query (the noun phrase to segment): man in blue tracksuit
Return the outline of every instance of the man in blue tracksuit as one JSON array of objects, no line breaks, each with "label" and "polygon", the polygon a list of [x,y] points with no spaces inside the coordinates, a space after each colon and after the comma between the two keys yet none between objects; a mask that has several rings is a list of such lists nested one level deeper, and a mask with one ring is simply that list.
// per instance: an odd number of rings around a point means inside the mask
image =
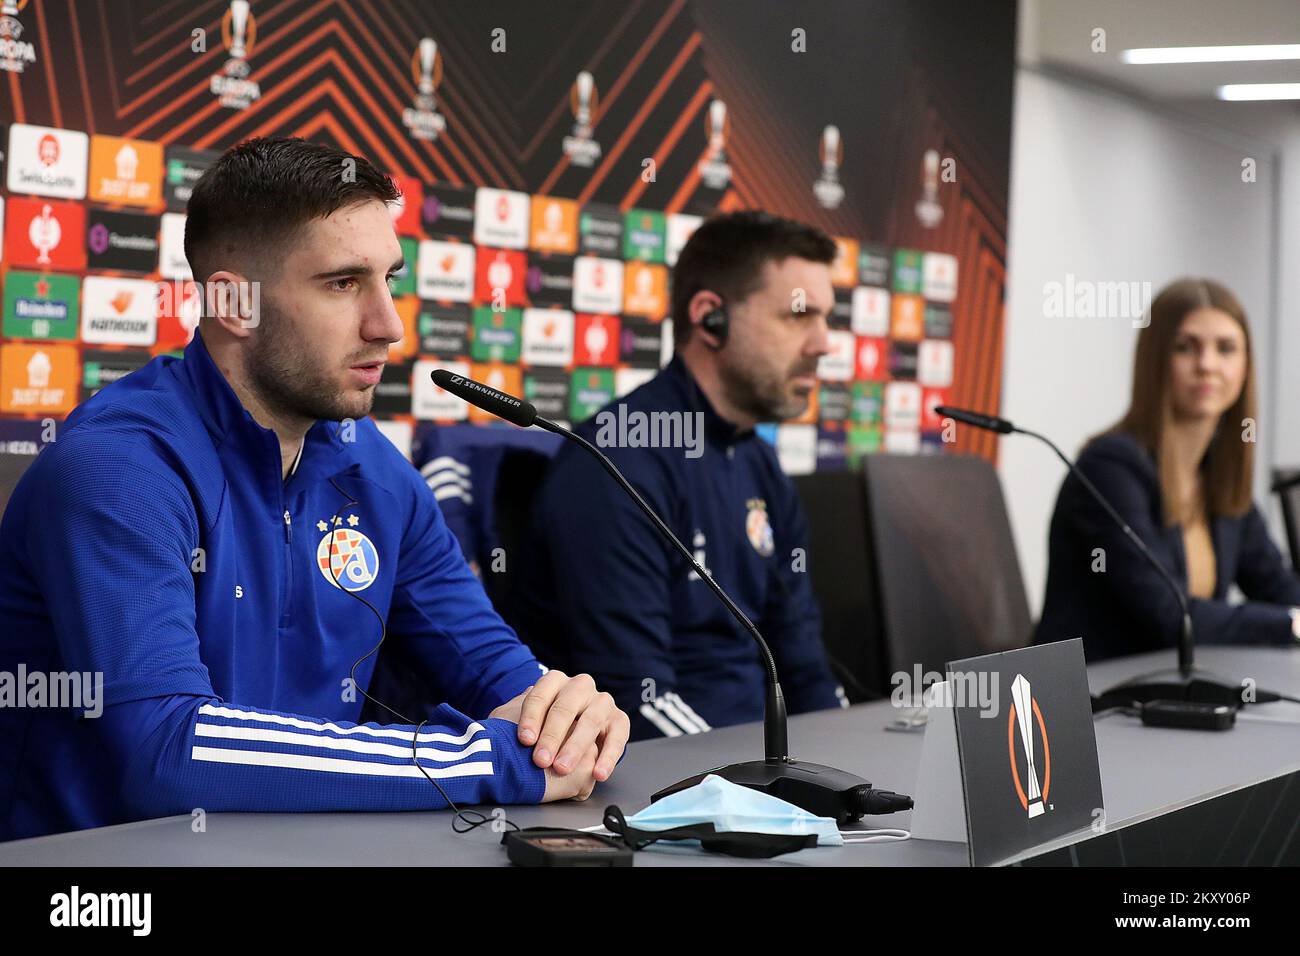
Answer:
[{"label": "man in blue tracksuit", "polygon": [[[754,434],[755,423],[796,418],[807,406],[819,358],[829,350],[826,320],[834,301],[829,268],[836,252],[834,242],[818,229],[768,215],[746,212],[711,218],[687,242],[671,275],[676,356],[658,376],[580,425],[578,432],[601,448],[763,633],[773,653],[789,709],[794,712],[848,705],[829,668],[820,633],[820,616],[807,571],[807,526],[794,486],[781,470],[774,449]],[[509,613],[525,640],[547,659],[590,672],[632,718],[633,738],[683,735],[762,718],[764,673],[756,645],[679,553],[665,542],[637,507],[585,451],[567,444],[558,452],[538,496],[530,543]]]},{"label": "man in blue tracksuit", "polygon": [[[398,197],[391,182],[363,159],[300,140],[253,140],[230,151],[196,184],[189,208],[185,252],[210,294],[201,327],[182,358],[164,357],[105,389],[74,412],[17,485],[0,531],[0,840],[195,811],[412,810],[462,803],[501,803],[583,798],[613,770],[627,738],[627,719],[589,678],[545,670],[492,609],[421,477],[366,417],[389,345],[403,335],[388,286],[402,259],[387,204]],[[446,702],[428,713],[395,714],[390,725],[356,724],[384,628]],[[89,674],[85,686],[102,685],[102,700],[61,701],[35,691],[71,674]]]}]

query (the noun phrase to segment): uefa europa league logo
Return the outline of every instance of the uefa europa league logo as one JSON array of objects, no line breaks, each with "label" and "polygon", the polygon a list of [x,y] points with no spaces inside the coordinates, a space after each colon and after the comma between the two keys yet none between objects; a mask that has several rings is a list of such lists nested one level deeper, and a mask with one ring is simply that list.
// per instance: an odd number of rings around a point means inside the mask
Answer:
[{"label": "uefa europa league logo", "polygon": [[414,138],[433,142],[446,128],[445,118],[436,111],[435,91],[442,80],[443,59],[439,55],[438,45],[433,38],[425,37],[420,40],[411,61],[412,75],[417,89],[413,107],[403,110],[403,123]]},{"label": "uefa europa league logo", "polygon": [[[1034,727],[1036,721],[1042,737],[1045,756],[1047,753],[1047,739],[1040,712],[1033,698],[1030,683],[1023,675],[1017,674],[1012,684],[1014,715],[1019,733],[1019,739],[1025,760],[1026,774],[1025,786],[1020,780],[1014,752],[1011,755],[1013,776],[1020,801],[1031,819],[1045,813],[1044,794],[1039,780],[1037,758],[1034,743]],[[1047,766],[1050,775],[1050,761]]]},{"label": "uefa europa league logo", "polygon": [[584,69],[577,76],[570,93],[571,107],[575,120],[571,135],[565,137],[562,144],[563,152],[574,166],[591,167],[601,155],[601,146],[593,137],[592,122],[597,106],[597,92],[593,75]]},{"label": "uefa europa league logo", "polygon": [[249,0],[232,0],[221,22],[222,39],[229,52],[229,56],[220,73],[211,77],[209,82],[210,92],[219,99],[221,105],[231,109],[244,110],[260,97],[260,87],[256,81],[249,79],[251,70],[248,60],[256,41],[256,19],[251,13]]}]

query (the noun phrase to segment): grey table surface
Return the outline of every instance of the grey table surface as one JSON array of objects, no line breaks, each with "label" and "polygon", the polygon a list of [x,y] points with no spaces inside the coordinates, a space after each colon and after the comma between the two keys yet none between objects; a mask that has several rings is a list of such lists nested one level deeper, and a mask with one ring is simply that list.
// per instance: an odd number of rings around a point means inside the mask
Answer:
[{"label": "grey table surface", "polygon": [[[298,814],[209,813],[204,832],[192,832],[190,816],[179,816],[0,844],[0,867],[27,866],[275,865],[354,866],[508,865],[499,838],[486,827],[467,834],[454,834],[447,811],[434,812]],[[1122,827],[1300,769],[1300,704],[1281,702],[1251,707],[1232,731],[1220,733],[1152,728],[1124,715],[1102,716],[1095,723],[1108,828]],[[598,787],[589,802],[506,808],[508,818],[521,826],[589,827],[599,824],[605,807],[617,803],[629,816],[647,804],[650,793],[681,778],[724,763],[762,757],[762,728],[756,724],[719,729],[701,735],[634,743],[611,781]],[[896,712],[887,700],[841,710],[795,716],[790,721],[790,749],[795,758],[833,765],[863,776],[879,787],[913,794],[920,760],[922,734],[885,731]],[[814,848],[768,861],[747,861],[679,848],[639,852],[636,865],[917,866],[966,866],[965,844],[914,839],[900,842]],[[1300,648],[1198,648],[1197,665],[1231,679],[1254,678],[1260,687],[1300,696]],[[1170,664],[1171,652],[1105,662],[1088,668],[1094,693],[1128,677]],[[910,812],[866,819],[866,827],[910,827]]]}]

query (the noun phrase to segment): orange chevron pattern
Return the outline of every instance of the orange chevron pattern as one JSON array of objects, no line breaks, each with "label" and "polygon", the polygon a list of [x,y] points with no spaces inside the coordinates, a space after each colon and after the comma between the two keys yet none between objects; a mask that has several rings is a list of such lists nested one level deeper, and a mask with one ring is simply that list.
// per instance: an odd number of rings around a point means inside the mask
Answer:
[{"label": "orange chevron pattern", "polygon": [[[682,115],[679,105],[695,107],[705,78],[697,56],[701,39],[690,23],[686,0],[629,3],[612,26],[589,14],[566,33],[570,47],[586,32],[601,36],[585,65],[598,71],[614,57],[626,61],[602,95],[596,124],[621,131],[598,171],[570,176],[568,160],[556,148],[539,176],[543,143],[557,144],[567,131],[569,80],[555,72],[555,59],[541,77],[554,90],[540,123],[524,125],[524,117],[533,111],[543,82],[521,98],[492,79],[491,54],[455,44],[464,33],[456,7],[381,0],[284,0],[253,4],[258,32],[250,66],[265,95],[241,113],[226,109],[208,92],[209,78],[220,70],[228,52],[220,44],[224,0],[174,0],[158,5],[136,0],[43,0],[30,8],[44,49],[57,51],[42,58],[43,84],[10,78],[0,86],[0,108],[20,122],[34,122],[104,134],[221,149],[252,136],[280,133],[311,123],[317,132],[328,128],[314,114],[328,110],[361,151],[387,167],[430,181],[572,194],[621,205],[630,191],[645,194],[638,163],[616,163],[618,156],[645,141],[637,132],[658,133],[661,114]],[[460,77],[439,89],[438,108],[455,134],[431,143],[410,139],[398,118],[415,93],[409,64],[417,42],[424,35],[441,36],[447,75]],[[682,135],[680,128],[666,151],[646,151],[661,163]],[[203,31],[207,48],[195,53],[193,31]]]},{"label": "orange chevron pattern", "polygon": [[[611,207],[694,214],[759,207],[815,223],[835,235],[954,256],[960,264],[959,294],[951,306],[956,372],[946,395],[951,403],[996,413],[1000,391],[1005,266],[1007,171],[981,141],[987,132],[955,123],[962,111],[916,62],[901,69],[894,96],[905,122],[887,132],[894,159],[877,173],[890,199],[868,207],[851,191],[838,210],[819,207],[809,189],[817,170],[816,139],[770,95],[770,53],[756,54],[753,37],[724,28],[725,13],[701,0],[629,0],[620,4],[431,3],[426,0],[252,0],[255,34],[248,62],[261,94],[244,110],[229,109],[209,89],[230,55],[222,39],[229,0],[31,0],[21,16],[40,53],[32,69],[0,79],[0,116],[14,121],[215,151],[260,135],[295,135],[328,141],[427,185],[504,188]],[[447,131],[432,141],[414,138],[402,123],[418,92],[412,64],[421,37],[436,37],[442,77],[434,96]],[[571,87],[580,68],[596,77],[596,104],[591,123],[602,153],[590,168],[575,166],[561,147],[573,123]],[[919,190],[917,158],[930,147],[957,161],[959,177],[939,190],[946,216],[935,230],[923,228],[911,211]],[[709,103],[717,97],[728,103],[731,180],[725,191],[710,190],[701,182],[699,164],[710,155],[706,132]],[[831,71],[817,89],[840,110],[845,127],[855,122],[853,90],[837,88]],[[996,457],[996,438],[968,429],[958,431],[958,450]],[[654,180],[641,176],[646,158],[654,162]]]}]

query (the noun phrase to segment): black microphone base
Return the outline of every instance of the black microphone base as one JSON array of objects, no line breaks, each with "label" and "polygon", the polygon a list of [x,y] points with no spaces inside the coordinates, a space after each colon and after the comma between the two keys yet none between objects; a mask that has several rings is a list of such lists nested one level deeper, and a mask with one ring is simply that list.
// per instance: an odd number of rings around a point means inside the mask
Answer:
[{"label": "black microphone base", "polygon": [[787,759],[774,761],[760,760],[737,763],[709,770],[678,782],[653,794],[651,803],[696,785],[709,775],[717,775],[735,784],[767,793],[819,816],[835,818],[839,824],[858,820],[863,816],[862,805],[871,784],[863,778],[838,769],[818,764]]},{"label": "black microphone base", "polygon": [[1113,687],[1092,698],[1094,713],[1113,707],[1159,700],[1170,700],[1227,705],[1237,707],[1243,706],[1243,686],[1240,682],[1234,683],[1212,673],[1197,668],[1186,674],[1177,668],[1138,676]]}]

